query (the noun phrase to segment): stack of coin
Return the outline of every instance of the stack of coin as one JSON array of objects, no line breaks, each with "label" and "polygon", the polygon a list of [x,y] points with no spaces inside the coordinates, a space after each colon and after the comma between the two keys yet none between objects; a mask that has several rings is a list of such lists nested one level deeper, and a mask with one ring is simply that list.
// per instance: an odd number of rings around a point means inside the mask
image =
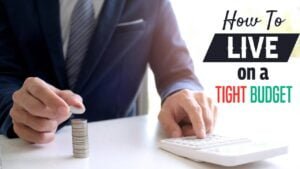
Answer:
[{"label": "stack of coin", "polygon": [[89,156],[89,152],[88,135],[88,124],[86,119],[73,119],[71,120],[72,130],[72,134],[73,152],[73,156],[76,158],[86,158]]}]

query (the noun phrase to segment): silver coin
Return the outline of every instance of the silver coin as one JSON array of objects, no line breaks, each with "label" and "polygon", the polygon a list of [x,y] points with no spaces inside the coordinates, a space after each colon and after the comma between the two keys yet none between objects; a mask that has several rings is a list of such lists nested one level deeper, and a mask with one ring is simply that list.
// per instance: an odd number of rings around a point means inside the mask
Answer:
[{"label": "silver coin", "polygon": [[88,124],[86,123],[73,123],[70,125],[74,127],[81,126],[88,126]]},{"label": "silver coin", "polygon": [[84,137],[83,138],[73,137],[72,140],[74,142],[88,142],[88,138]]},{"label": "silver coin", "polygon": [[76,156],[74,155],[78,156],[82,156],[87,157],[89,156],[89,152],[86,152],[82,153],[75,153],[72,155]]},{"label": "silver coin", "polygon": [[88,127],[87,126],[83,127],[73,127],[72,125],[72,131],[80,131],[85,130],[83,131],[88,131]]},{"label": "silver coin", "polygon": [[86,129],[74,129],[73,128],[72,133],[87,133],[89,131]]},{"label": "silver coin", "polygon": [[72,137],[77,138],[83,138],[88,137],[88,133],[72,133]]},{"label": "silver coin", "polygon": [[73,147],[80,147],[78,148],[84,147],[88,147],[88,143],[75,143],[74,142]]},{"label": "silver coin", "polygon": [[76,149],[78,150],[74,150],[73,153],[74,154],[87,154],[90,152],[88,150],[80,149]]},{"label": "silver coin", "polygon": [[72,119],[71,122],[72,125],[83,124],[87,124],[87,120],[85,119],[81,119],[77,118],[79,119]]},{"label": "silver coin", "polygon": [[73,146],[78,145],[88,145],[88,141],[80,141],[82,142],[76,141],[78,142],[73,142]]},{"label": "silver coin", "polygon": [[89,156],[89,154],[74,154],[73,156],[76,158],[88,158]]},{"label": "silver coin", "polygon": [[87,145],[88,143],[88,141],[73,141],[73,145],[84,145],[82,144]]},{"label": "silver coin", "polygon": [[84,140],[82,141],[72,141],[74,145],[75,144],[87,144],[88,142],[88,140]]},{"label": "silver coin", "polygon": [[70,106],[70,112],[73,114],[83,114],[85,111],[85,107],[81,108],[73,107],[75,106]]},{"label": "silver coin", "polygon": [[88,140],[88,133],[82,134],[81,132],[81,136],[79,133],[76,133],[72,134],[72,139],[75,140]]},{"label": "silver coin", "polygon": [[78,129],[75,130],[71,132],[74,133],[87,133],[88,131],[89,130],[83,129],[76,130]]},{"label": "silver coin", "polygon": [[85,130],[84,130],[80,131],[73,131],[72,134],[85,134],[89,132]]},{"label": "silver coin", "polygon": [[74,149],[73,154],[89,154],[89,151],[85,150],[75,150]]},{"label": "silver coin", "polygon": [[88,133],[72,133],[72,136],[75,137],[82,137],[80,138],[84,137],[87,137],[88,135]]},{"label": "silver coin", "polygon": [[72,130],[75,129],[88,129],[88,125],[87,124],[83,124],[81,125],[72,125]]},{"label": "silver coin", "polygon": [[89,149],[84,149],[74,148],[73,153],[88,153],[89,151]]},{"label": "silver coin", "polygon": [[77,148],[79,147],[72,147],[75,149],[73,151],[74,153],[79,152],[88,152],[89,151],[88,147],[83,147]]},{"label": "silver coin", "polygon": [[72,137],[72,142],[88,142],[89,139],[86,137]]},{"label": "silver coin", "polygon": [[83,131],[81,132],[72,132],[72,134],[75,134],[80,136],[81,135],[86,136],[88,132],[87,131]]},{"label": "silver coin", "polygon": [[75,149],[74,148],[73,153],[88,153],[89,151],[89,149]]},{"label": "silver coin", "polygon": [[82,129],[86,129],[87,130],[88,129],[88,125],[86,124],[84,125],[76,125],[72,126],[72,130],[74,130],[79,129],[77,130]]},{"label": "silver coin", "polygon": [[89,149],[89,145],[87,144],[78,144],[71,146],[75,149]]}]

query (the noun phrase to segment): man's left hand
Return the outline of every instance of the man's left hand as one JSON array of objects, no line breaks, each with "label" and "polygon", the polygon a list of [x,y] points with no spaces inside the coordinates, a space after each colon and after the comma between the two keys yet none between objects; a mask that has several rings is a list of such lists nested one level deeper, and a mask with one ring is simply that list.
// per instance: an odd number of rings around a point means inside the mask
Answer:
[{"label": "man's left hand", "polygon": [[177,92],[167,97],[163,104],[160,112],[158,117],[161,124],[167,135],[171,137],[178,137],[195,135],[199,138],[203,138],[207,136],[205,135],[213,131],[217,116],[217,107],[212,103],[212,99],[208,97],[202,92],[197,92],[185,89]]}]

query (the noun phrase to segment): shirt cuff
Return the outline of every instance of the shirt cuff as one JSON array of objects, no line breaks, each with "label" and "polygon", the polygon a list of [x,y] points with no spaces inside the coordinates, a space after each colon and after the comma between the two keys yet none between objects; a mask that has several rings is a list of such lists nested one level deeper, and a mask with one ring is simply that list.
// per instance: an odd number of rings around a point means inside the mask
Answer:
[{"label": "shirt cuff", "polygon": [[194,91],[203,91],[204,89],[202,85],[200,83],[193,81],[183,80],[185,81],[179,81],[174,83],[165,89],[160,93],[160,96],[162,100],[163,103],[165,99],[172,94],[180,90],[187,89]]}]

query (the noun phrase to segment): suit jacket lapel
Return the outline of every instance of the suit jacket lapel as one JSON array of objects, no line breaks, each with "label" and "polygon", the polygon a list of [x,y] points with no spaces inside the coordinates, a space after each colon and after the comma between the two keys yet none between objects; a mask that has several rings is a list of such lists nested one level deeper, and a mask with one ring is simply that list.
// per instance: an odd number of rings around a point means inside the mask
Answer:
[{"label": "suit jacket lapel", "polygon": [[75,87],[75,92],[82,93],[82,91],[89,80],[94,70],[99,63],[101,59],[101,57],[112,36],[116,26],[122,13],[123,8],[126,1],[124,0],[106,0],[103,7],[100,15],[98,19],[97,27],[95,31],[95,33],[91,41],[89,48],[88,53],[82,64],[81,71],[78,78],[77,83]]},{"label": "suit jacket lapel", "polygon": [[68,84],[67,77],[65,69],[65,62],[63,56],[62,41],[61,36],[59,4],[59,0],[36,0],[41,25],[44,35],[48,48],[49,53],[51,57],[54,70],[55,73],[59,84],[61,88],[67,88]]}]

